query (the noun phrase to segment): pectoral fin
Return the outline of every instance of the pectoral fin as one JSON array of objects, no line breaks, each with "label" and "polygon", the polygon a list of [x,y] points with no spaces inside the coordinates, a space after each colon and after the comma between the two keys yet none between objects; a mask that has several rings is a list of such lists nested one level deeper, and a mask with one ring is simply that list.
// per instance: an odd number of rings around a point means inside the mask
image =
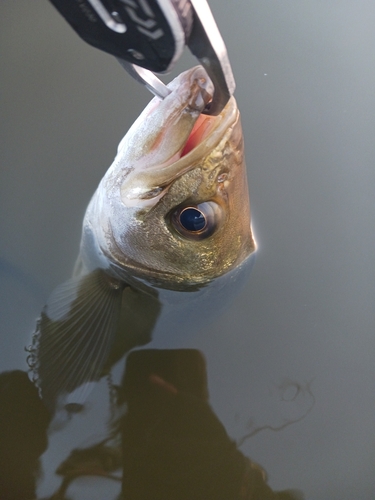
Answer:
[{"label": "pectoral fin", "polygon": [[88,383],[99,380],[105,363],[114,340],[120,315],[122,295],[125,284],[114,280],[102,270],[97,270],[84,276],[72,278],[55,289],[44,308],[37,326],[33,341],[35,347],[33,352],[34,362],[33,370],[40,388],[42,397],[49,407],[54,408],[59,397],[80,388],[75,394],[77,399],[84,399]]}]

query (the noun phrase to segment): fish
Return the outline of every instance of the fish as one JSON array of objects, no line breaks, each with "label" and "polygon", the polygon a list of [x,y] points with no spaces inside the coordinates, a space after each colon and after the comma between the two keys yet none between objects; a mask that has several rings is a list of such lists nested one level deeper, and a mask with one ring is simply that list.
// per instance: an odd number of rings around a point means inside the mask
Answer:
[{"label": "fish", "polygon": [[56,399],[58,394],[71,392],[80,385],[97,380],[101,377],[120,324],[132,339],[123,350],[148,341],[162,309],[162,290],[173,292],[173,297],[180,292],[199,291],[241,267],[254,253],[256,246],[252,231],[242,129],[236,100],[232,97],[218,116],[210,116],[203,113],[212,98],[214,87],[202,66],[197,66],[182,73],[169,84],[170,94],[162,100],[156,97],[152,99],[121,141],[114,161],[103,177],[88,206],[84,217],[80,250],[72,278],[55,289],[41,314],[30,351],[32,369],[41,389],[48,399]]}]

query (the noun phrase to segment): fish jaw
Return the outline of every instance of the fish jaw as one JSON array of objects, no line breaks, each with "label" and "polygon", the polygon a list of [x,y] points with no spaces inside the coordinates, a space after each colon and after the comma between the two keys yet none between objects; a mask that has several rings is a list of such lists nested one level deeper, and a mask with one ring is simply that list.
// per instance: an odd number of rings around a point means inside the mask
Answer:
[{"label": "fish jaw", "polygon": [[162,186],[151,186],[146,183],[141,184],[138,179],[140,173],[162,168],[173,163],[179,159],[192,131],[202,112],[212,97],[214,91],[213,84],[202,67],[198,66],[181,74],[167,86],[172,92],[162,101],[158,98],[154,98],[141,114],[119,145],[117,156],[114,163],[120,171],[124,169],[129,172],[121,189],[121,197],[125,206],[146,206],[152,204],[157,200],[149,202],[162,190]]},{"label": "fish jaw", "polygon": [[195,122],[180,153],[163,164],[158,164],[157,168],[135,169],[126,177],[121,187],[121,201],[124,206],[150,209],[163,197],[175,180],[194,168],[215,149],[227,131],[238,119],[239,114],[235,100],[232,98],[219,116],[211,117],[200,115]]}]

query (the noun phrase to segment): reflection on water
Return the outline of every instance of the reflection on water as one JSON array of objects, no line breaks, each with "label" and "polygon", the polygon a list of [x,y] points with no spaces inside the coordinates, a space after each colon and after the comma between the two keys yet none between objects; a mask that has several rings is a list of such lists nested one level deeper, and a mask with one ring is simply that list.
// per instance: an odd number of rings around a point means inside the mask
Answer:
[{"label": "reflection on water", "polygon": [[[70,494],[76,480],[83,477],[104,478],[118,485],[117,499],[168,499],[263,500],[272,499],[294,500],[303,498],[300,493],[292,490],[276,492],[269,487],[265,470],[241,452],[211,408],[209,401],[205,358],[199,351],[192,349],[162,350],[149,349],[131,352],[128,356],[124,373],[119,386],[109,382],[110,406],[107,435],[96,444],[82,448],[74,447],[56,469],[56,473],[63,478],[55,493],[48,496],[48,500],[62,500],[81,497]],[[35,497],[38,472],[38,459],[47,447],[47,429],[51,416],[40,400],[36,389],[22,371],[1,374],[0,381],[2,435],[1,464],[1,492],[11,492],[2,498],[30,499]]]},{"label": "reflection on water", "polygon": [[223,426],[209,405],[205,360],[200,352],[195,350],[148,350],[130,353],[119,393],[119,400],[127,401],[128,411],[120,422],[123,456],[123,476],[122,489],[124,498],[144,499],[183,498],[247,499],[254,498],[297,498],[292,494],[274,495],[266,482],[266,475],[262,468],[244,456],[228,436]]},{"label": "reflection on water", "polygon": [[34,499],[35,495],[37,478],[40,473],[39,458],[46,449],[48,444],[47,437],[47,429],[50,422],[51,416],[39,398],[37,390],[30,381],[26,373],[19,370],[0,373],[0,498],[9,500]]}]

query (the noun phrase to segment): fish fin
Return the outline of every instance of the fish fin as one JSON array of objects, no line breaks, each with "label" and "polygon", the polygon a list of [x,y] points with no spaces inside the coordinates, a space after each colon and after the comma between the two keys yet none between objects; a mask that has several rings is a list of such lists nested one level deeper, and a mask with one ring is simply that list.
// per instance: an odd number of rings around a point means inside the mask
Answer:
[{"label": "fish fin", "polygon": [[103,270],[96,270],[88,274],[75,277],[60,285],[54,290],[41,314],[33,340],[34,350],[33,354],[34,362],[32,369],[43,399],[48,406],[54,407],[59,397],[74,391],[75,402],[82,402],[92,383],[100,379],[103,367],[110,351],[116,332],[120,315],[122,295],[125,284],[110,278]]}]

